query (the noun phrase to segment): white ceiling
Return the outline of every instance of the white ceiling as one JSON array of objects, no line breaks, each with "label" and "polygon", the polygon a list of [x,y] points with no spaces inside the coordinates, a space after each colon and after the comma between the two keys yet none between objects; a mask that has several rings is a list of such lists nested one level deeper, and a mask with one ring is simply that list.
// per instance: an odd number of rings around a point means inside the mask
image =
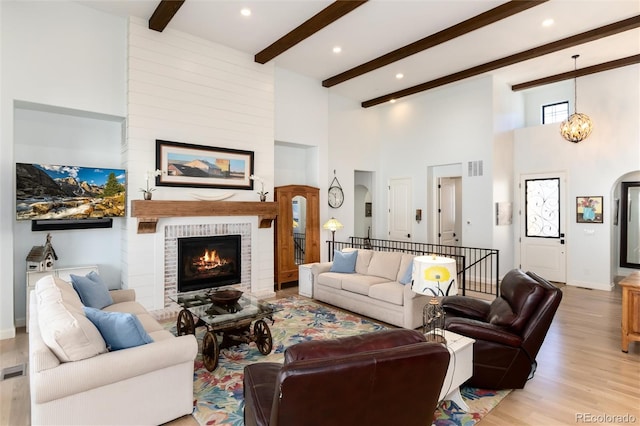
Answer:
[{"label": "white ceiling", "polygon": [[[359,101],[364,101],[400,90],[538,46],[635,16],[640,15],[640,0],[551,0],[480,29],[333,87],[328,90]],[[501,0],[371,0],[274,59],[275,65],[321,81],[410,43],[416,41],[506,2]],[[167,27],[194,35],[254,55],[332,3],[328,0],[186,0]],[[574,66],[572,55],[579,54],[578,69],[640,53],[640,28],[622,33],[496,70],[491,73],[512,85],[572,70]],[[160,0],[86,0],[78,2],[100,10],[124,16],[136,16],[148,21]],[[246,18],[240,14],[241,7],[251,8],[252,15]],[[551,18],[556,22],[551,27],[542,27],[542,21]],[[342,47],[342,53],[334,54],[331,49],[337,45]],[[405,74],[402,80],[394,78],[397,73]]]}]

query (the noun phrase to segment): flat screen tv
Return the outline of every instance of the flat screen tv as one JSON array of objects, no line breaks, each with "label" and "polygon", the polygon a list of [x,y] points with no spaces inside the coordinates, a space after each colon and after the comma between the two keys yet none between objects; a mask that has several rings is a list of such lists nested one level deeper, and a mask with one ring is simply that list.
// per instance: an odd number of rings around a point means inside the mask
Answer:
[{"label": "flat screen tv", "polygon": [[125,169],[114,169],[58,165],[16,163],[16,216],[18,220],[61,220],[104,219],[125,216],[126,199],[125,195],[126,183]]}]

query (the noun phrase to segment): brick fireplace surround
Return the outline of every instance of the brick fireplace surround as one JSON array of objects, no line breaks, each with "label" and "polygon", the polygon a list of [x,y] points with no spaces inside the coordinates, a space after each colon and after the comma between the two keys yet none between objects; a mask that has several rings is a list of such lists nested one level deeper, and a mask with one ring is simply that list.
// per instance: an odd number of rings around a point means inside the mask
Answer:
[{"label": "brick fireplace surround", "polygon": [[251,247],[252,227],[251,223],[203,223],[201,224],[191,224],[169,225],[164,227],[164,304],[167,315],[180,309],[170,300],[170,296],[175,296],[177,292],[177,281],[178,273],[177,269],[178,243],[179,238],[227,235],[241,235],[241,283],[234,286],[245,292],[251,292]]}]

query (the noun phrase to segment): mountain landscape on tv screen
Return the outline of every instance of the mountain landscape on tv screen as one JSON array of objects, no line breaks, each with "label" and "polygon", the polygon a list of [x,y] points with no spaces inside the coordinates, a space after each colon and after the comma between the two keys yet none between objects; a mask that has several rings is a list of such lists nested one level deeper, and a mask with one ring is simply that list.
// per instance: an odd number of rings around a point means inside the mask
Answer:
[{"label": "mountain landscape on tv screen", "polygon": [[18,220],[67,219],[92,219],[124,216],[126,203],[125,192],[125,170],[112,169],[17,163],[16,168],[16,214]]}]

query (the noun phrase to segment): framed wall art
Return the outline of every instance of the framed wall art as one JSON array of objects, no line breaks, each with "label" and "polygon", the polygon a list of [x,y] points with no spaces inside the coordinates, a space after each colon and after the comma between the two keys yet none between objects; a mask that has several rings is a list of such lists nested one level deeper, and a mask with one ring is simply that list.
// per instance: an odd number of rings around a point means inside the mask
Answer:
[{"label": "framed wall art", "polygon": [[254,170],[254,151],[247,151],[159,140],[156,140],[156,168],[164,172],[156,178],[156,186],[204,187],[209,188],[253,189],[253,181],[250,177]]},{"label": "framed wall art", "polygon": [[603,223],[603,196],[577,196],[576,215],[576,219],[577,223]]},{"label": "framed wall art", "polygon": [[496,225],[499,226],[512,225],[513,209],[513,204],[510,202],[496,202]]}]

